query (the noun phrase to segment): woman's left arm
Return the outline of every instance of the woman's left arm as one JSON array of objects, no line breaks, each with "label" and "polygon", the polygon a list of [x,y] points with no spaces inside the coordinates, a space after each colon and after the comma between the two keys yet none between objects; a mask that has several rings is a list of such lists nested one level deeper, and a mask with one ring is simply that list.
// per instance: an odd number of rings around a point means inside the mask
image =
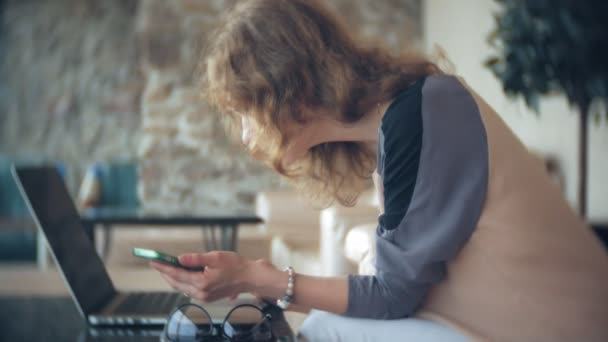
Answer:
[{"label": "woman's left arm", "polygon": [[488,155],[485,131],[479,112],[471,95],[456,78],[449,76],[430,76],[422,85],[419,96],[400,97],[398,102],[385,116],[381,132],[379,173],[381,173],[384,192],[384,213],[380,216],[376,242],[376,274],[372,276],[350,276],[348,316],[357,317],[389,319],[406,317],[415,313],[423,304],[430,289],[445,279],[448,263],[455,258],[474,232],[484,204],[488,180]]}]

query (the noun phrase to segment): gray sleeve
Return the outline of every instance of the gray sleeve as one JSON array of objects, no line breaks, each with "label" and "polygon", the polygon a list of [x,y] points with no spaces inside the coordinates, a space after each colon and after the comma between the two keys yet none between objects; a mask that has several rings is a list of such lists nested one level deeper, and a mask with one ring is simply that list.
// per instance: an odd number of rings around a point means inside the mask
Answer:
[{"label": "gray sleeve", "polygon": [[376,276],[349,276],[349,287],[347,316],[384,319],[402,318],[412,315],[422,304],[429,289],[445,277],[446,263],[454,258],[473,233],[484,204],[488,177],[488,152],[486,135],[477,106],[470,94],[456,78],[448,76],[432,76],[427,78],[422,90],[422,116],[423,130],[418,172],[413,193],[406,212],[396,227],[388,227],[380,220],[377,231]]}]

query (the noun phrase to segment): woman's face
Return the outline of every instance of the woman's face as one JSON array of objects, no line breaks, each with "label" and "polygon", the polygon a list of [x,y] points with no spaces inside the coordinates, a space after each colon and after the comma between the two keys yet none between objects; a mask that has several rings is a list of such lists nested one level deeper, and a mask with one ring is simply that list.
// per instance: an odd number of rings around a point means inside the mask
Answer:
[{"label": "woman's face", "polygon": [[[348,141],[369,141],[370,139],[367,134],[363,134],[365,139],[362,139],[361,128],[356,125],[343,123],[334,119],[338,115],[328,112],[317,112],[314,114],[306,111],[305,116],[311,118],[304,123],[294,122],[296,121],[284,122],[281,126],[282,134],[288,142],[288,146],[283,156],[282,162],[286,166],[306,156],[309,150],[315,146],[325,142]],[[254,137],[258,135],[258,126],[253,118],[247,115],[241,115],[241,141],[247,147],[249,147]],[[371,139],[377,136],[377,128],[374,127]],[[363,127],[366,133],[368,128]]]},{"label": "woman's face", "polygon": [[[309,130],[307,126],[298,125],[294,123],[293,125],[288,125],[284,134],[289,138],[289,147],[284,156],[283,162],[287,165],[291,163],[299,158],[303,157],[311,146],[308,132]],[[257,133],[257,126],[254,119],[245,115],[241,115],[241,141],[245,147],[249,147],[253,137],[255,137]]]},{"label": "woman's face", "polygon": [[248,117],[243,115],[242,117],[241,115],[241,139],[242,143],[246,146],[249,146],[249,144],[254,133],[253,128],[253,121],[252,119]]}]

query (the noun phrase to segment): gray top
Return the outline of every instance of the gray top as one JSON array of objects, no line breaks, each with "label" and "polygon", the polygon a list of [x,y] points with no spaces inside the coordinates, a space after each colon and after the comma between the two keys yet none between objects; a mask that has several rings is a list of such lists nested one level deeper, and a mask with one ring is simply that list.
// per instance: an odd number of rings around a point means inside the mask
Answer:
[{"label": "gray top", "polygon": [[384,213],[380,216],[377,231],[376,276],[350,275],[347,316],[384,319],[402,318],[412,315],[422,304],[430,288],[446,277],[446,263],[453,259],[470,237],[480,217],[487,189],[488,173],[488,151],[486,133],[476,104],[470,93],[454,76],[430,76],[419,81],[397,96],[385,114],[379,134],[378,159],[377,169],[384,186]]}]

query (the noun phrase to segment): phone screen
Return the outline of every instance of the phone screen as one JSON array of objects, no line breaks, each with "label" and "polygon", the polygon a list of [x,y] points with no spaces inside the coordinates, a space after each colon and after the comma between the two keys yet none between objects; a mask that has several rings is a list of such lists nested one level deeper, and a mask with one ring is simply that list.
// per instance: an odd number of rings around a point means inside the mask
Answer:
[{"label": "phone screen", "polygon": [[135,247],[137,248],[133,248],[133,254],[134,256],[142,258],[167,264],[185,269],[191,271],[203,271],[205,266],[199,267],[188,267],[180,264],[178,258],[172,255],[166,254],[158,251]]}]

